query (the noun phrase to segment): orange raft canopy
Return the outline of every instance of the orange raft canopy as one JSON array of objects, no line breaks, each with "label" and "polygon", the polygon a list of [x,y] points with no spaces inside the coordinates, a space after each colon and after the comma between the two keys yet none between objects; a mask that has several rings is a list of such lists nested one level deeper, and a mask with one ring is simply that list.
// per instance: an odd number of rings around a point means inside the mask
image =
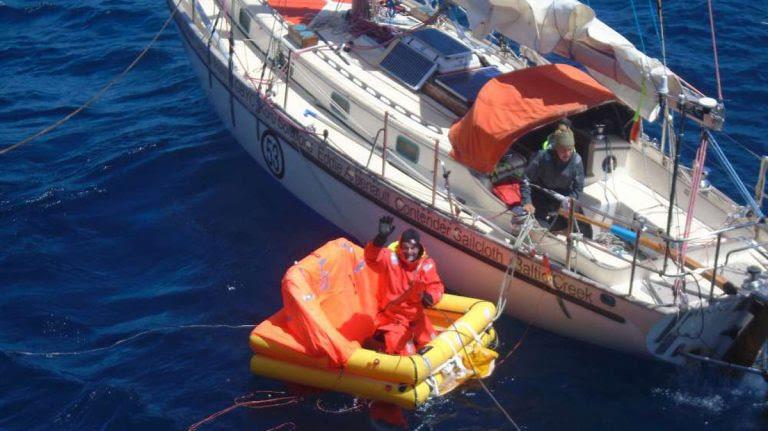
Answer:
[{"label": "orange raft canopy", "polygon": [[383,277],[365,264],[363,249],[348,240],[341,238],[329,242],[289,268],[282,281],[283,308],[255,327],[250,336],[250,345],[254,354],[251,360],[251,370],[256,374],[319,388],[349,393],[360,397],[390,402],[408,408],[413,408],[425,402],[428,398],[445,394],[468,379],[485,377],[492,372],[496,352],[485,347],[495,339],[492,323],[497,311],[492,303],[471,298],[445,294],[439,303],[425,310],[440,334],[417,354],[406,356],[390,355],[361,347],[361,343],[375,332],[374,320],[381,306],[376,298]]},{"label": "orange raft canopy", "polygon": [[452,147],[452,157],[463,164],[483,173],[490,173],[503,155],[515,141],[529,132],[561,118],[575,114],[616,99],[614,94],[585,73],[572,66],[563,64],[552,64],[514,71],[494,78],[482,87],[473,106],[464,117],[451,127],[449,137]]},{"label": "orange raft canopy", "polygon": [[282,281],[282,295],[284,307],[253,330],[254,334],[289,351],[316,358],[327,358],[330,366],[340,367],[345,365],[352,353],[360,347],[360,342],[374,333],[374,320],[378,311],[376,295],[379,278],[378,273],[367,269],[361,249],[345,239],[337,239],[326,244],[288,269]]}]

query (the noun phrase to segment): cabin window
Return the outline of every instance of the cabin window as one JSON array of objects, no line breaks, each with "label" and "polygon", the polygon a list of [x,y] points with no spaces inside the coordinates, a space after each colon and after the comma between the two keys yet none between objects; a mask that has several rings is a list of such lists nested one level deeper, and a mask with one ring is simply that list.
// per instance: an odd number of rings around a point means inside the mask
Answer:
[{"label": "cabin window", "polygon": [[397,153],[413,163],[418,163],[419,155],[419,146],[413,141],[406,137],[402,136],[398,136],[396,140],[396,149]]},{"label": "cabin window", "polygon": [[349,100],[345,97],[335,92],[332,92],[331,97],[331,103],[330,108],[335,114],[341,118],[346,118],[350,111],[350,104]]},{"label": "cabin window", "polygon": [[239,12],[239,22],[246,35],[250,33],[250,26],[251,20],[246,8],[241,8]]}]

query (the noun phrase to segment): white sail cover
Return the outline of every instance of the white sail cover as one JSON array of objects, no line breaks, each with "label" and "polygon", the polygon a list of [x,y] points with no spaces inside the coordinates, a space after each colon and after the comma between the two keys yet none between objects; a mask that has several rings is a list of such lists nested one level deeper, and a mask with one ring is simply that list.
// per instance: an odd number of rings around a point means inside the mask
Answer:
[{"label": "white sail cover", "polygon": [[645,55],[624,37],[596,18],[594,10],[575,0],[452,0],[466,10],[470,27],[476,37],[483,37],[494,30],[522,45],[529,47],[542,54],[555,53],[580,63],[599,82],[610,89],[621,100],[631,108],[639,111],[643,118],[654,122],[659,112],[658,93],[669,91],[671,95],[681,94],[681,80],[658,60]]}]

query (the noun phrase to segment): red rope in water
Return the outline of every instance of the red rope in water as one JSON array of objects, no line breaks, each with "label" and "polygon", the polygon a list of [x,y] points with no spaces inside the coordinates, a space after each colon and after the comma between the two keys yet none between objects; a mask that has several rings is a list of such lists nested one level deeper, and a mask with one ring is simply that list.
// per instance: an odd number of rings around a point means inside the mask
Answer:
[{"label": "red rope in water", "polygon": [[[205,424],[240,407],[244,407],[254,409],[261,409],[284,406],[299,403],[300,397],[285,394],[284,392],[263,390],[265,391],[258,391],[235,398],[233,405],[214,413],[199,421],[191,425],[187,431],[195,431]],[[269,431],[285,430],[288,427],[296,428],[294,423],[287,422],[270,429]],[[265,396],[268,398],[255,400],[251,399],[257,396]],[[281,395],[274,398],[269,398],[274,395]]]}]

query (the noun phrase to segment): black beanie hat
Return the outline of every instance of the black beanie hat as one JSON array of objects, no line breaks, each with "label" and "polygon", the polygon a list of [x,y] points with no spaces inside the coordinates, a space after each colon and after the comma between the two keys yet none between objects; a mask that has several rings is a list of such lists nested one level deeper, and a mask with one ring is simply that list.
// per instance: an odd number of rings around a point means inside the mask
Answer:
[{"label": "black beanie hat", "polygon": [[417,231],[411,228],[409,228],[402,232],[400,239],[400,243],[401,242],[415,241],[418,244],[420,244],[420,237]]}]

